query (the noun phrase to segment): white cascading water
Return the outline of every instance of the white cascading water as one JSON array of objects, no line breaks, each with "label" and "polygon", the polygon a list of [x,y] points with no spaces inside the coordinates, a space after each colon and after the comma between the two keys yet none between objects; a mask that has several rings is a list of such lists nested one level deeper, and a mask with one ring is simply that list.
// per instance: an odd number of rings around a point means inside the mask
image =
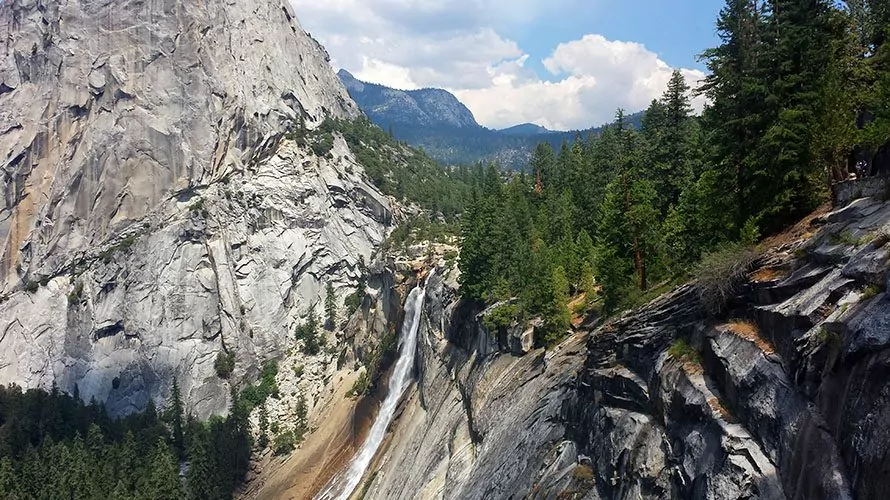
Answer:
[{"label": "white cascading water", "polygon": [[410,293],[406,301],[405,314],[401,332],[399,356],[389,381],[388,393],[380,408],[379,412],[368,436],[356,455],[345,470],[333,478],[323,490],[316,496],[315,500],[347,500],[360,482],[382,442],[393,417],[398,403],[412,377],[418,334],[425,293],[423,284],[418,284]]}]

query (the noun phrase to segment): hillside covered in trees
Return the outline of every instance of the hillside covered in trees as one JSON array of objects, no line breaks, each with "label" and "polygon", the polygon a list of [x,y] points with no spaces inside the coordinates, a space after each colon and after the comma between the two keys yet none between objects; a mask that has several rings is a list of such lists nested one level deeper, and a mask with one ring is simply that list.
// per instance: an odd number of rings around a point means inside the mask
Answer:
[{"label": "hillside covered in trees", "polygon": [[705,254],[733,253],[789,226],[828,198],[830,184],[853,175],[875,174],[885,167],[890,131],[890,6],[884,1],[854,0],[838,7],[827,1],[767,0],[729,0],[716,25],[722,44],[702,54],[711,73],[699,90],[711,101],[700,118],[692,115],[689,103],[691,90],[677,71],[661,99],[651,102],[638,131],[627,125],[623,112],[618,110],[616,123],[599,134],[563,146],[557,153],[546,143],[536,148],[528,169],[503,185],[492,168],[463,218],[462,289],[468,297],[491,304],[513,298],[519,299],[502,305],[495,316],[505,322],[517,317],[544,316],[547,342],[559,339],[569,325],[568,297],[585,292],[589,306],[601,306],[607,314],[637,303],[674,279],[683,279]]},{"label": "hillside covered in trees", "polygon": [[[164,500],[230,498],[248,470],[252,443],[247,417],[250,410],[249,404],[244,398],[234,405],[228,418],[215,417],[204,424],[186,415],[177,385],[167,407],[159,410],[151,403],[146,411],[120,420],[111,419],[103,406],[97,403],[85,404],[76,395],[70,396],[54,390],[50,393],[13,387],[0,388],[0,497],[11,500],[63,498],[94,498]],[[180,460],[189,465],[182,470]]]}]

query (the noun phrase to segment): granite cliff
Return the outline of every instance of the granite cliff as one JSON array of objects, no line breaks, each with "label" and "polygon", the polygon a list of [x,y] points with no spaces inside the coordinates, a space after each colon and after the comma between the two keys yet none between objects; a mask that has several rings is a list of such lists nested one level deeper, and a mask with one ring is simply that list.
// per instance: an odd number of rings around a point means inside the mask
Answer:
[{"label": "granite cliff", "polygon": [[715,314],[712,285],[703,281],[685,285],[647,305],[597,327],[584,326],[555,349],[546,352],[529,345],[533,331],[516,327],[500,332],[485,331],[482,312],[457,299],[454,277],[430,282],[418,356],[421,361],[415,390],[406,399],[390,438],[367,477],[364,498],[651,498],[757,498],[878,499],[888,490],[885,423],[890,406],[886,388],[890,300],[886,295],[890,234],[890,204],[864,197],[841,209],[810,218],[759,254],[743,255],[727,304]]},{"label": "granite cliff", "polygon": [[[386,382],[386,360],[403,319],[406,291],[424,282],[414,382],[396,411],[394,423],[358,489],[365,498],[653,498],[753,498],[878,499],[890,491],[887,376],[890,357],[890,300],[887,295],[890,233],[890,204],[873,196],[815,215],[756,254],[740,254],[727,281],[728,300],[714,307],[714,283],[696,281],[608,322],[591,316],[553,349],[536,347],[534,324],[487,331],[485,310],[460,298],[453,248],[413,248],[407,257],[378,251],[404,208],[375,189],[342,134],[315,135],[325,118],[353,118],[359,112],[332,71],[323,48],[302,31],[287,1],[224,2],[8,0],[0,3],[0,147],[5,195],[0,224],[0,383],[59,389],[105,403],[114,415],[131,414],[167,397],[175,379],[182,390],[188,411],[202,417],[227,411],[232,383],[253,380],[267,358],[281,361],[277,379],[282,398],[271,398],[265,409],[275,422],[288,427],[298,400],[308,403],[307,440],[287,459],[260,449],[244,497],[308,497],[320,491],[361,441]],[[320,310],[327,283],[341,300],[367,277],[368,284],[354,314],[326,333],[328,348],[309,355],[294,348],[293,331],[312,310]],[[366,373],[375,371],[378,390],[361,399],[352,397]],[[216,360],[232,356],[235,373],[221,378]]]},{"label": "granite cliff", "polygon": [[0,383],[76,391],[86,400],[96,398],[118,415],[144,408],[150,398],[161,401],[177,378],[192,412],[204,417],[227,409],[229,385],[215,374],[214,362],[220,353],[235,354],[235,380],[255,375],[262,360],[280,356],[297,320],[319,305],[327,282],[333,283],[341,298],[357,284],[360,258],[368,259],[384,238],[391,220],[391,202],[369,183],[342,138],[335,136],[330,153],[320,155],[284,135],[298,128],[312,129],[327,117],[348,118],[359,113],[330,68],[325,50],[301,29],[287,1],[272,0],[256,2],[76,1],[13,0],[0,3],[0,158],[4,175],[0,323]]}]

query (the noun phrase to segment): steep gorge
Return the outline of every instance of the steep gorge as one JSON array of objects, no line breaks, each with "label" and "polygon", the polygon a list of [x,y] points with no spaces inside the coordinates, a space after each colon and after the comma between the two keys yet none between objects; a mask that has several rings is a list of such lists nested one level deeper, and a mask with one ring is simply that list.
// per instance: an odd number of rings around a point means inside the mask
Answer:
[{"label": "steep gorge", "polygon": [[841,209],[804,221],[782,241],[776,242],[748,266],[727,309],[716,317],[709,312],[707,283],[687,284],[639,309],[591,330],[584,327],[552,351],[516,349],[525,333],[518,327],[497,335],[485,330],[481,312],[458,300],[454,276],[431,283],[420,335],[418,383],[406,399],[386,446],[377,459],[364,486],[364,498],[664,498],[881,498],[888,491],[885,423],[890,406],[885,381],[890,305],[886,294],[890,225],[890,204],[864,197]]},{"label": "steep gorge", "polygon": [[[516,325],[496,333],[484,328],[485,311],[459,298],[455,263],[436,258],[409,263],[378,252],[403,207],[374,188],[343,137],[333,133],[330,151],[321,154],[305,142],[325,118],[355,117],[358,112],[331,70],[323,49],[302,31],[287,1],[225,2],[12,0],[0,3],[0,148],[6,195],[0,225],[2,248],[0,320],[0,383],[60,389],[103,402],[115,416],[128,414],[168,398],[173,380],[179,381],[189,413],[203,417],[228,411],[231,385],[255,378],[264,359],[282,360],[278,380],[285,397],[268,405],[271,418],[287,423],[297,396],[307,398],[312,433],[290,460],[261,457],[244,497],[306,497],[318,492],[361,442],[362,403],[344,396],[366,362],[403,321],[406,293],[428,272],[415,361],[416,381],[395,410],[395,421],[358,489],[364,498],[883,498],[887,491],[890,402],[886,387],[890,333],[887,265],[890,254],[890,204],[870,197],[804,222],[793,236],[770,247],[749,266],[724,313],[707,313],[708,286],[694,282],[601,326],[591,317],[555,349],[534,348],[534,328]],[[320,305],[329,282],[342,300],[359,282],[369,262],[367,295],[345,327],[327,335],[331,349],[312,355],[293,350],[293,328]],[[229,380],[220,377],[214,361],[231,352],[237,362]]]}]

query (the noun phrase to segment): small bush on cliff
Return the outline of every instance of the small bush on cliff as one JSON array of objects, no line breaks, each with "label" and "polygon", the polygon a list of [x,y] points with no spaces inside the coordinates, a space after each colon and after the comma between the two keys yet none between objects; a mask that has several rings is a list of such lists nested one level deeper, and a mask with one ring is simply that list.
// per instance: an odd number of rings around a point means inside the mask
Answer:
[{"label": "small bush on cliff", "polygon": [[231,375],[235,366],[235,353],[231,351],[229,352],[219,352],[214,363],[214,366],[217,376],[222,379],[228,379]]},{"label": "small bush on cliff", "polygon": [[351,389],[347,394],[348,397],[357,397],[366,393],[370,386],[370,379],[368,375],[368,371],[366,370],[361,372],[361,373],[354,383]]},{"label": "small bush on cliff", "polygon": [[710,313],[716,315],[721,314],[725,309],[729,301],[738,293],[747,273],[753,269],[759,254],[753,249],[739,244],[727,246],[720,250],[705,255],[695,271],[698,282],[700,298],[703,306]]},{"label": "small bush on cliff", "polygon": [[111,246],[99,254],[100,259],[107,264],[112,261],[116,253],[120,252],[125,253],[129,252],[138,239],[138,234],[131,234],[117,243]]},{"label": "small bush on cliff", "polygon": [[276,455],[285,455],[290,453],[295,449],[297,442],[293,430],[287,430],[278,434],[274,437],[272,445],[273,453]]},{"label": "small bush on cliff", "polygon": [[495,308],[483,318],[483,324],[490,334],[497,334],[498,331],[509,326],[519,318],[519,305],[515,303],[504,303]]},{"label": "small bush on cliff", "polygon": [[84,286],[82,282],[77,282],[74,287],[72,291],[68,296],[68,301],[69,305],[75,305],[79,303],[82,297]]},{"label": "small bush on cliff", "polygon": [[259,381],[256,385],[249,385],[243,388],[241,394],[241,401],[245,408],[250,411],[263,404],[271,396],[275,398],[279,398],[279,390],[276,380],[278,369],[278,363],[272,359],[263,364],[262,370]]},{"label": "small bush on cliff", "polygon": [[576,491],[577,497],[581,497],[595,487],[596,481],[595,475],[592,468],[586,465],[578,465],[572,472],[572,478],[576,484]]},{"label": "small bush on cliff", "polygon": [[682,339],[677,339],[671,346],[668,351],[669,356],[685,364],[690,364],[700,366],[702,362],[701,357],[699,352]]},{"label": "small bush on cliff", "polygon": [[863,290],[862,295],[862,300],[869,300],[884,292],[886,288],[883,286],[873,285],[869,285]]},{"label": "small bush on cliff", "polygon": [[299,324],[295,329],[295,337],[297,341],[302,343],[301,350],[304,354],[312,356],[318,355],[321,351],[325,344],[324,338],[319,331],[319,321],[318,317],[312,309],[305,323]]}]

